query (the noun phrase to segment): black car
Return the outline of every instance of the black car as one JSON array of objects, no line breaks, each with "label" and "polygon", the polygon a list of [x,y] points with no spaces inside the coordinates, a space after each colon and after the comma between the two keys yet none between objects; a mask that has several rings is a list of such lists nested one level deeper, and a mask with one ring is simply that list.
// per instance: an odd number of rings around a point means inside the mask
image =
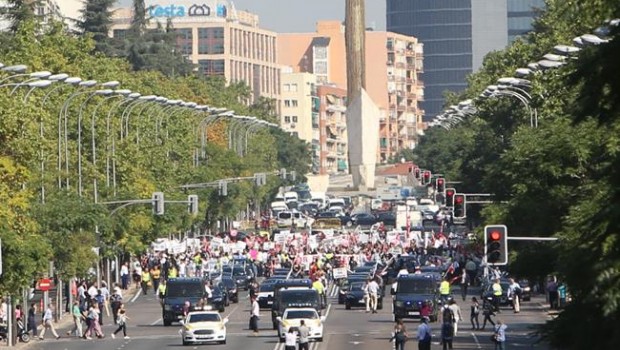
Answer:
[{"label": "black car", "polygon": [[222,277],[221,282],[224,286],[227,292],[229,301],[235,303],[239,303],[238,288],[236,282],[231,276],[226,276]]},{"label": "black car", "polygon": [[276,284],[279,279],[270,278],[270,279],[265,280],[260,284],[257,296],[257,301],[261,309],[270,309],[273,303],[274,294],[274,290],[276,286]]},{"label": "black car", "polygon": [[172,322],[176,322],[183,318],[187,301],[189,305],[188,311],[198,310],[202,308],[203,299],[207,296],[202,278],[169,278],[167,282],[165,295],[162,301],[162,318],[164,326],[170,326]]},{"label": "black car", "polygon": [[[364,287],[366,282],[362,280],[352,280],[349,284],[345,299],[345,309],[350,310],[352,307],[359,306],[365,307],[366,304]],[[379,293],[377,303],[377,309],[383,309],[383,297],[381,293]]]},{"label": "black car", "polygon": [[252,278],[252,271],[250,267],[246,265],[245,266],[239,265],[235,265],[232,269],[232,277],[235,281],[238,287],[248,291],[250,281]]},{"label": "black car", "polygon": [[428,315],[431,321],[436,321],[439,309],[439,296],[436,282],[433,276],[421,274],[400,275],[397,281],[398,283],[395,295],[393,299],[393,319],[397,320],[406,318],[411,319],[421,319],[424,305],[428,308]]},{"label": "black car", "polygon": [[[499,305],[505,306],[512,305],[512,297],[508,295],[508,290],[510,285],[510,281],[505,279],[501,279],[500,284],[502,289],[502,293],[500,297]],[[492,283],[487,284],[485,288],[482,290],[481,297],[484,302],[492,302],[494,293],[492,287],[495,282],[490,282]]]},{"label": "black car", "polygon": [[228,297],[226,292],[222,283],[217,283],[211,287],[211,297],[207,297],[207,305],[210,306],[213,310],[217,310],[219,312],[224,312],[227,304]]},{"label": "black car", "polygon": [[354,216],[353,216],[351,220],[354,225],[369,226],[373,225],[377,222],[377,218],[373,215],[369,213],[360,213]]},{"label": "black car", "polygon": [[525,279],[521,280],[518,281],[518,282],[521,288],[521,292],[520,299],[522,301],[530,301],[531,299],[531,287],[529,281]]},{"label": "black car", "polygon": [[379,222],[383,222],[384,226],[395,227],[396,225],[396,216],[391,212],[380,212],[376,214],[376,221]]}]

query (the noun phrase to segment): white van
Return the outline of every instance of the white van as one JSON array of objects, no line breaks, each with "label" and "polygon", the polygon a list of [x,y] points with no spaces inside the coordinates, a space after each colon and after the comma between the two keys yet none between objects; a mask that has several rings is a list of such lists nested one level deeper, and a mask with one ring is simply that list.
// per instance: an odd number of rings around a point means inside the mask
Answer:
[{"label": "white van", "polygon": [[294,222],[296,227],[306,227],[306,219],[302,216],[300,212],[294,211],[283,211],[278,213],[277,218],[277,223],[278,227],[292,227]]},{"label": "white van", "polygon": [[294,201],[298,202],[298,194],[295,192],[286,192],[284,195],[284,201],[288,203],[289,202]]},{"label": "white van", "polygon": [[383,204],[383,200],[378,198],[376,198],[371,201],[371,210],[379,210],[382,208]]},{"label": "white van", "polygon": [[346,204],[343,198],[332,198],[330,199],[329,200],[329,209],[331,209],[337,207],[344,209],[346,205]]},{"label": "white van", "polygon": [[311,201],[317,204],[318,205],[320,210],[322,210],[326,208],[328,203],[326,195],[324,192],[311,192]]}]

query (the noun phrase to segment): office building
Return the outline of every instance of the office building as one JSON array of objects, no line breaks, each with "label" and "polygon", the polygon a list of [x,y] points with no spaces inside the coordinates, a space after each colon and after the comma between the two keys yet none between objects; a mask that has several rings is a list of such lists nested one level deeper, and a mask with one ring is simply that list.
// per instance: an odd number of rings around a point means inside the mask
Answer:
[{"label": "office building", "polygon": [[507,0],[508,34],[508,38],[509,42],[513,42],[517,38],[522,36],[532,30],[532,23],[534,20],[545,7],[545,0]]},{"label": "office building", "polygon": [[[59,6],[58,2],[54,0],[42,0],[37,2],[35,6],[34,13],[39,21],[43,25],[47,24],[49,20],[63,21],[63,15]],[[5,31],[10,27],[11,23],[4,15],[11,11],[11,5],[5,0],[0,0],[0,31]]]},{"label": "office building", "polygon": [[[260,96],[280,100],[280,67],[277,63],[276,33],[260,28],[258,16],[244,11],[237,11],[231,2],[220,0],[207,0],[197,5],[186,0],[177,1],[145,1],[151,18],[149,29],[156,29],[158,24],[164,27],[169,19],[178,34],[177,46],[188,59],[197,66],[202,73],[208,76],[222,76],[229,82],[245,82],[252,91],[249,103],[255,102]],[[115,11],[111,36],[123,38],[130,26],[133,11],[128,8],[122,8]]]},{"label": "office building", "polygon": [[[366,31],[366,89],[369,95],[380,111],[376,121],[380,124],[378,139],[380,147],[377,157],[380,162],[384,162],[395,156],[400,150],[414,147],[422,124],[423,111],[419,107],[419,103],[424,97],[424,86],[418,77],[423,68],[422,62],[423,50],[422,45],[413,37],[387,32]],[[284,65],[291,66],[295,72],[311,72],[317,77],[317,84],[332,85],[346,90],[347,84],[344,27],[340,21],[318,21],[316,33],[287,33],[278,35],[279,62]]]},{"label": "office building", "polygon": [[420,42],[424,44],[424,73],[422,77],[425,87],[425,98],[422,104],[427,120],[442,112],[444,105],[444,95],[445,91],[460,92],[467,87],[466,77],[480,68],[485,55],[492,51],[504,49],[508,43],[531,29],[531,23],[536,13],[535,8],[545,4],[543,0],[386,0],[387,31],[394,32],[417,37]]}]

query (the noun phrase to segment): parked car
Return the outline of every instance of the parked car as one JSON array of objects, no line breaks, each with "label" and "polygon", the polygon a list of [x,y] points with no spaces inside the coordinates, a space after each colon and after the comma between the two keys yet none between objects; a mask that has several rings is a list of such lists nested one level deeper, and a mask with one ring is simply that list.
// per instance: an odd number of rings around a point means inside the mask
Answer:
[{"label": "parked car", "polygon": [[377,219],[373,214],[367,213],[359,213],[351,218],[353,225],[370,226],[374,225],[377,221]]}]

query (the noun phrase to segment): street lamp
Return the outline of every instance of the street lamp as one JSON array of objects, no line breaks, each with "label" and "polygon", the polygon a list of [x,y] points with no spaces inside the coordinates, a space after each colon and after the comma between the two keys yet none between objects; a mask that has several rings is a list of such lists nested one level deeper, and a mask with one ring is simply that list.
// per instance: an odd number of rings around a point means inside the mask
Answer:
[{"label": "street lamp", "polygon": [[28,91],[23,99],[22,103],[26,103],[31,93],[37,88],[45,88],[51,85],[54,81],[50,80],[37,80],[39,81],[34,81],[27,84],[28,87],[30,87],[29,91]]},{"label": "street lamp", "polygon": [[[123,100],[118,103],[109,110],[106,119],[106,186],[110,188],[110,170],[112,170],[113,184],[113,196],[116,196],[116,159],[113,157],[115,153],[115,144],[116,136],[112,137],[112,142],[110,142],[111,128],[111,123],[110,123],[112,112],[118,108],[125,104],[130,105],[140,97],[142,97],[140,93],[134,92],[136,93],[130,93],[125,100]],[[121,134],[122,132],[122,119],[121,121]],[[113,158],[111,159],[111,153]]]},{"label": "street lamp", "polygon": [[[36,80],[44,79],[52,75],[52,73],[48,71],[38,71],[40,72],[35,72],[28,74],[26,74],[16,75],[12,77],[24,76],[28,76],[29,78],[14,87],[10,94],[12,95],[18,88],[18,87],[33,81],[38,81]],[[2,80],[4,81],[8,79],[9,78]]]}]

